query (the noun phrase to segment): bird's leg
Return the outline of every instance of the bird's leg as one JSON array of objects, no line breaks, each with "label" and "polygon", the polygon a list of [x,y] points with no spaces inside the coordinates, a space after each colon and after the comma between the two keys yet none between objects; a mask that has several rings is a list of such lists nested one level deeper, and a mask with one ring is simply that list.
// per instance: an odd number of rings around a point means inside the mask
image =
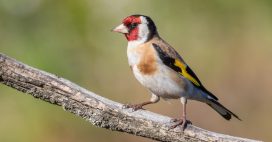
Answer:
[{"label": "bird's leg", "polygon": [[154,94],[152,94],[152,96],[150,100],[151,101],[147,101],[139,104],[127,104],[123,105],[123,108],[132,108],[134,112],[135,111],[136,111],[140,109],[143,109],[143,106],[150,104],[152,104],[157,103],[160,99],[160,97]]},{"label": "bird's leg", "polygon": [[140,109],[143,109],[143,106],[154,103],[150,101],[147,101],[142,103],[136,104],[127,104],[123,105],[123,108],[132,108],[134,112],[135,111],[136,111]]},{"label": "bird's leg", "polygon": [[190,121],[186,119],[186,109],[187,99],[183,97],[182,96],[181,101],[183,105],[183,109],[182,118],[180,119],[173,119],[172,122],[176,122],[178,123],[172,126],[171,125],[171,129],[175,128],[180,125],[183,131],[185,128],[186,128],[188,123],[191,124],[191,122]]}]

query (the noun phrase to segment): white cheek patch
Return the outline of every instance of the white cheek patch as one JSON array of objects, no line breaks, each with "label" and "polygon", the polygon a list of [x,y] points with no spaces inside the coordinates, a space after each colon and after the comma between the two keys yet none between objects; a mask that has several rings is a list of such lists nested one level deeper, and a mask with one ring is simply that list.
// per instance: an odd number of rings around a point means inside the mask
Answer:
[{"label": "white cheek patch", "polygon": [[138,28],[139,28],[139,30],[138,39],[144,41],[145,42],[147,40],[149,32],[148,25],[147,27],[148,22],[147,22],[146,18],[145,18],[141,16],[140,19],[141,19],[141,23]]},{"label": "white cheek patch", "polygon": [[139,40],[145,42],[147,40],[149,32],[148,26],[145,24],[141,24],[137,27],[139,28],[138,39]]}]

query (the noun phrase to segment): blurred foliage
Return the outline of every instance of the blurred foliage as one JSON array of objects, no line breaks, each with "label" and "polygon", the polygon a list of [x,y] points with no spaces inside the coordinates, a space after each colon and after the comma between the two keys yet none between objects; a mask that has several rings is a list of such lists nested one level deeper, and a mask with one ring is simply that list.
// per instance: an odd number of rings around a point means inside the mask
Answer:
[{"label": "blurred foliage", "polygon": [[[23,0],[0,0],[0,51],[27,64],[61,76],[104,96],[119,102],[139,102],[149,99],[148,93],[134,78],[127,65],[126,52],[126,41],[124,37],[115,33],[111,33],[110,29],[119,24],[124,17],[133,14],[143,14],[151,16],[156,23],[161,36],[177,49],[198,75],[206,86],[220,98],[221,102],[240,116],[244,121],[233,120],[228,122],[223,119],[215,112],[205,105],[190,100],[188,108],[189,117],[195,125],[211,130],[232,135],[258,139],[266,141],[272,141],[271,129],[272,125],[271,119],[272,115],[271,106],[272,62],[272,2],[268,0],[250,1],[243,0],[239,1],[230,0],[204,1],[197,0],[187,1],[176,0],[166,2],[162,0],[136,1],[118,0],[112,2],[104,0]],[[94,127],[80,118],[64,111],[60,108],[32,98],[0,84],[0,141],[7,142],[49,142],[56,142],[63,141],[67,142],[86,141],[114,142],[125,141],[152,141],[147,139]],[[171,105],[163,101],[147,108],[155,112],[174,117],[180,117],[181,107],[179,101],[171,101]]]}]

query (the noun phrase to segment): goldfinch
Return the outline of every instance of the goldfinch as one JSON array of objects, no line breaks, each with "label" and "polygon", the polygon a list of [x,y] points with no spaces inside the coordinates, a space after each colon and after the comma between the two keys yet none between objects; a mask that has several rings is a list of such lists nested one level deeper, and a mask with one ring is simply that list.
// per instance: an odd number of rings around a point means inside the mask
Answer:
[{"label": "goldfinch", "polygon": [[175,119],[176,124],[171,127],[174,128],[180,125],[184,131],[186,125],[191,122],[186,117],[186,104],[188,99],[202,102],[207,104],[227,120],[230,120],[232,116],[236,117],[237,119],[241,120],[238,116],[218,102],[218,98],[206,89],[195,74],[178,53],[177,51],[159,36],[156,26],[150,17],[142,15],[131,15],[122,20],[122,24],[113,29],[112,31],[124,34],[128,42],[127,51],[128,63],[136,78],[140,83],[150,91],[151,95],[151,100],[138,104],[128,104],[123,107],[127,108],[131,108],[134,110],[142,109],[143,106],[156,103],[162,98],[167,99],[180,99],[183,106],[183,111],[181,119]]}]

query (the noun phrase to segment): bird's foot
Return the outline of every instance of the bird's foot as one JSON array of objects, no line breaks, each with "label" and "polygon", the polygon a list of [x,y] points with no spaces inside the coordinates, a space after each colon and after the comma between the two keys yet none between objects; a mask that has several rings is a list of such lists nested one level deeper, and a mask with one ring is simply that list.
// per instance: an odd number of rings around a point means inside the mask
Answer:
[{"label": "bird's foot", "polygon": [[126,109],[127,108],[132,108],[133,111],[136,111],[141,109],[145,110],[144,109],[142,104],[125,104],[125,106],[124,104],[122,108]]},{"label": "bird's foot", "polygon": [[173,129],[177,127],[177,126],[181,126],[182,130],[184,131],[187,126],[187,124],[192,124],[191,121],[188,120],[184,117],[180,119],[172,119],[171,122],[173,123],[177,123],[169,128]]}]

